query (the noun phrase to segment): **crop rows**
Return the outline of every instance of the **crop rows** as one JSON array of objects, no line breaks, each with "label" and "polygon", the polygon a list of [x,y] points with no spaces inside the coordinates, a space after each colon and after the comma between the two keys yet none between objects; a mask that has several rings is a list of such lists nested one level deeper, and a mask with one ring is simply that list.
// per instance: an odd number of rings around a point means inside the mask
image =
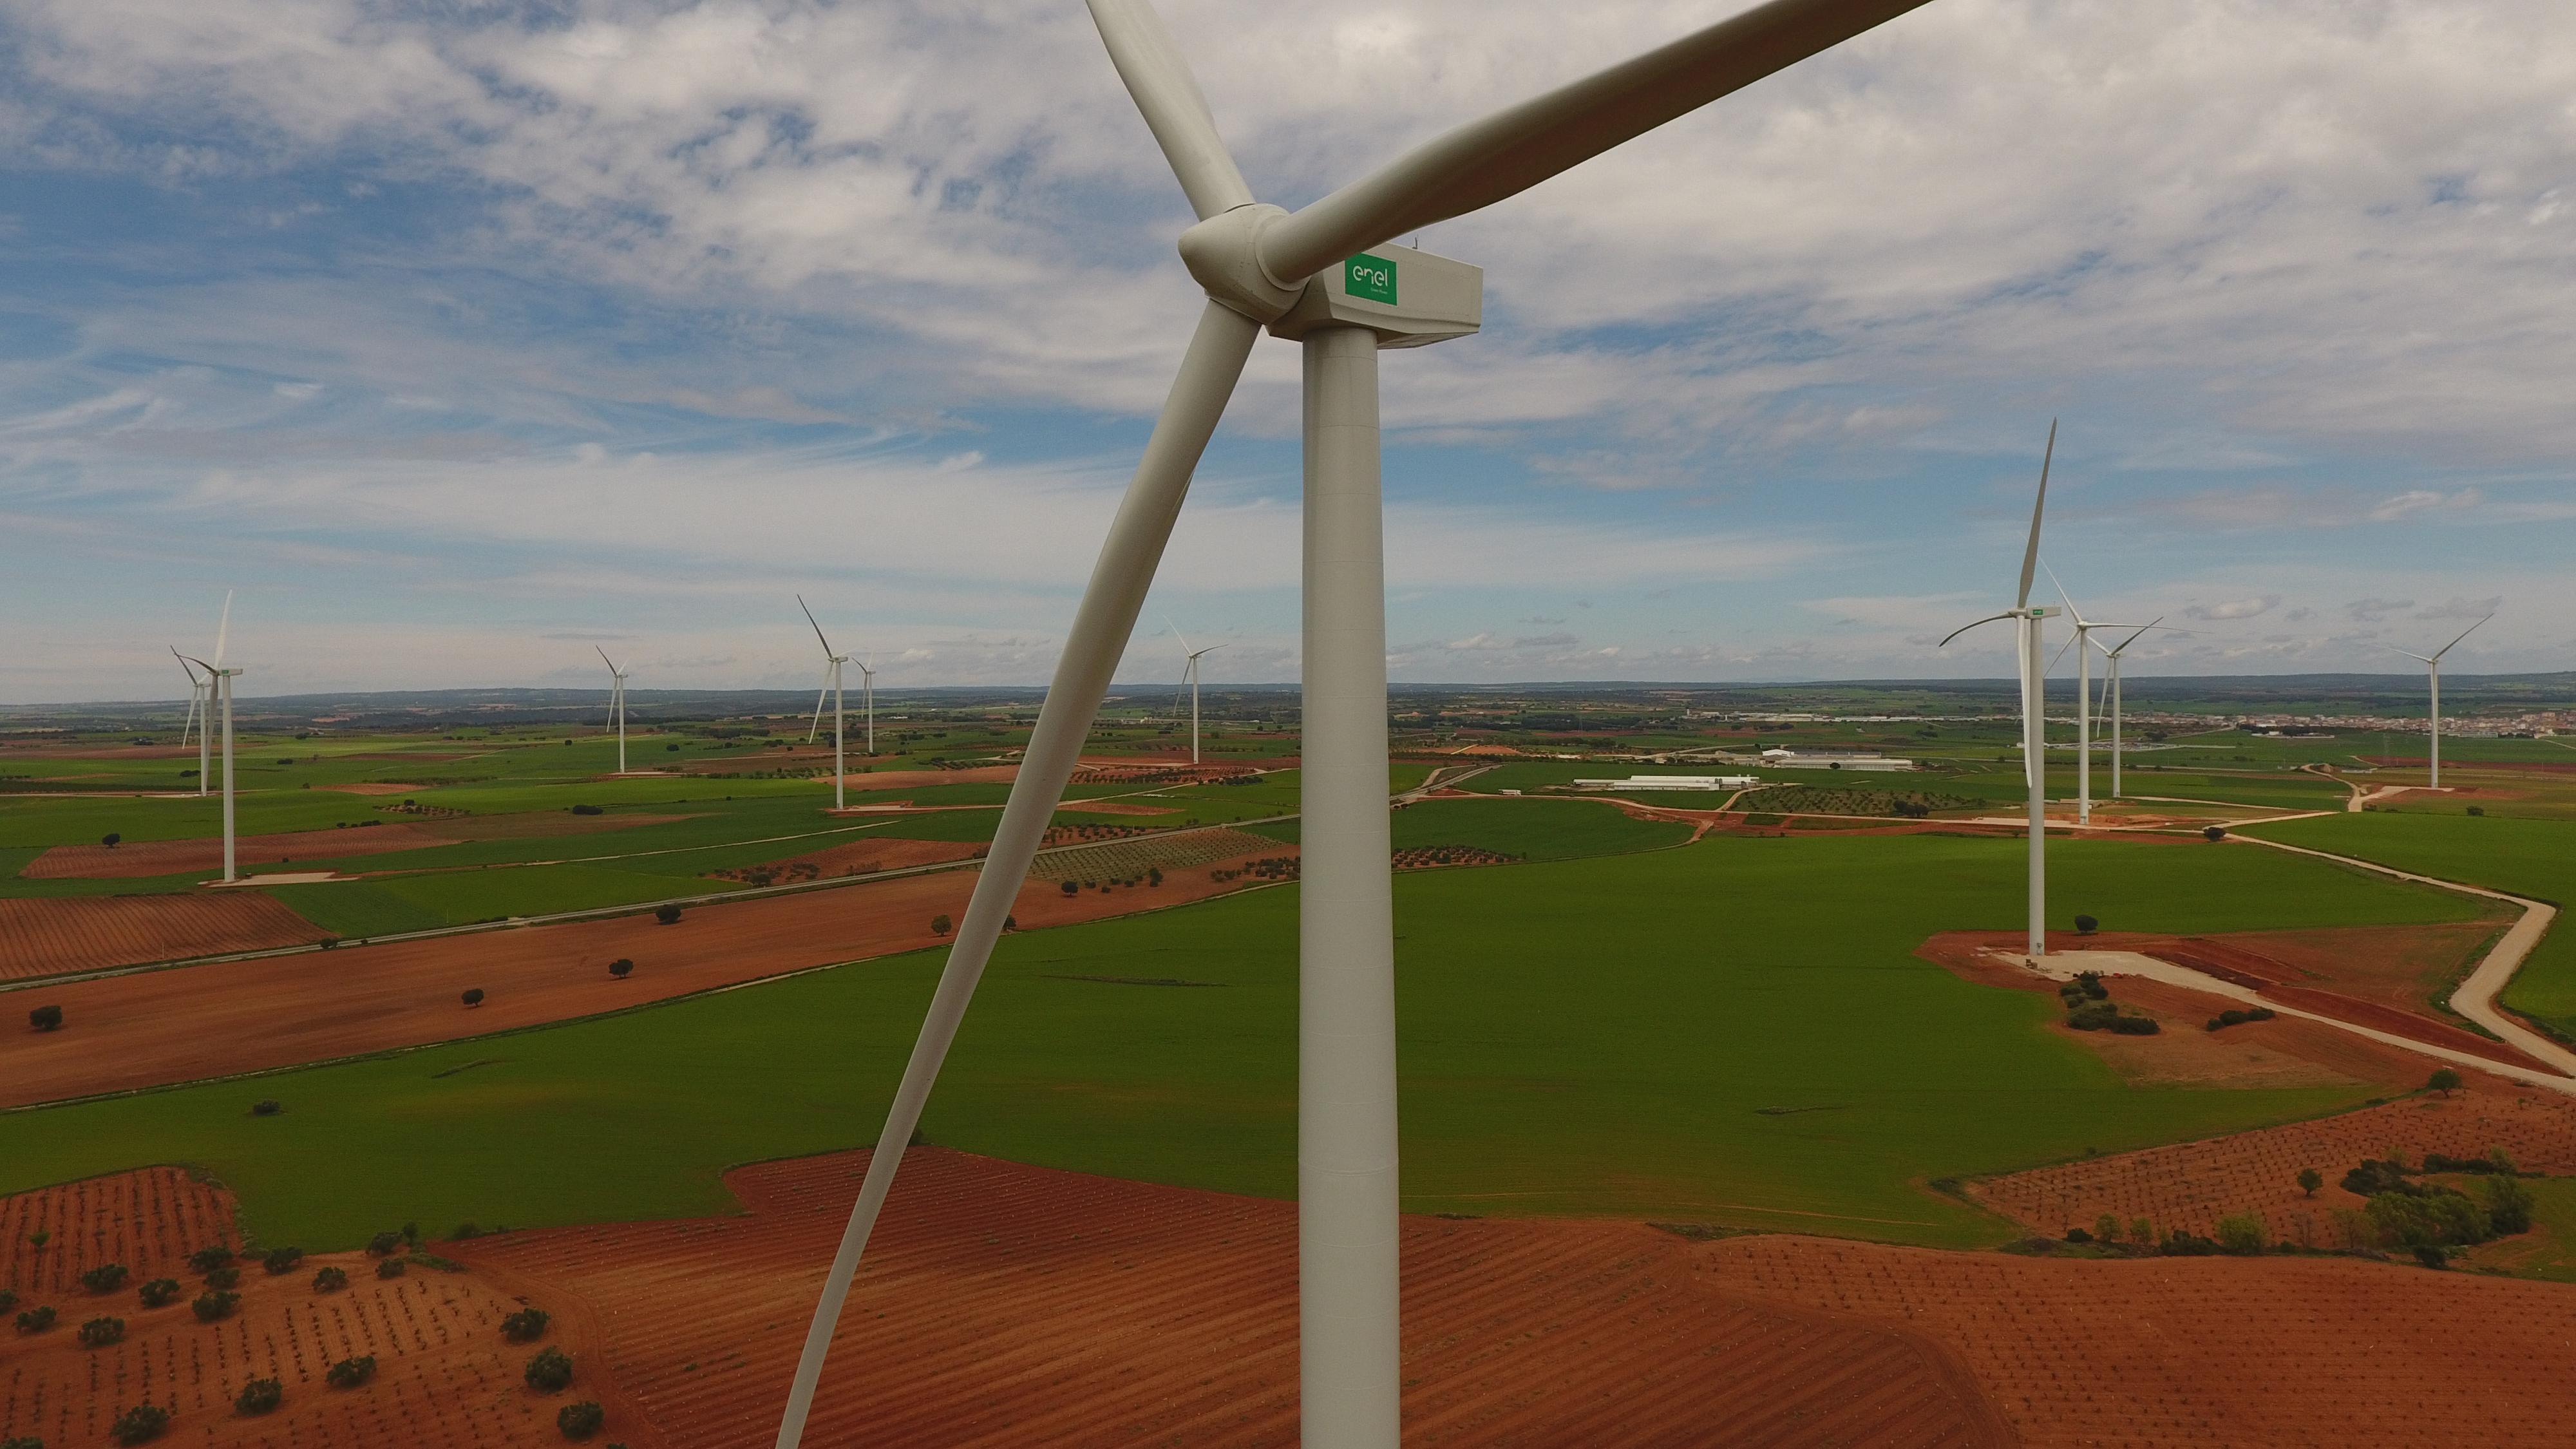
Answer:
[{"label": "crop rows", "polygon": [[17,979],[208,954],[289,946],[321,939],[324,933],[273,898],[253,890],[208,896],[173,895],[0,899],[0,979]]},{"label": "crop rows", "polygon": [[2576,1104],[2552,1098],[2520,1098],[2480,1092],[2401,1101],[2337,1116],[2042,1168],[1989,1180],[1980,1190],[1986,1200],[2044,1235],[2055,1236],[2110,1212],[2123,1221],[2145,1217],[2159,1234],[2177,1228],[2208,1236],[2220,1217],[2250,1212],[2262,1215],[2274,1237],[2299,1241],[2303,1229],[2326,1245],[2332,1208],[2359,1206],[2359,1200],[2331,1185],[2311,1199],[2294,1185],[2302,1168],[2316,1168],[2331,1183],[2364,1159],[2399,1155],[2416,1162],[2428,1151],[2473,1158],[2501,1146],[2523,1170],[2563,1174],[2576,1171]]},{"label": "crop rows", "polygon": [[74,1182],[0,1199],[0,1288],[14,1289],[24,1305],[83,1293],[78,1284],[82,1272],[111,1263],[124,1265],[136,1280],[181,1273],[188,1252],[230,1239],[234,1212],[227,1193],[176,1168],[163,1166]]},{"label": "crop rows", "polygon": [[1151,869],[1173,871],[1262,850],[1278,850],[1280,841],[1237,830],[1218,828],[1148,836],[1102,844],[1041,851],[1031,865],[1030,878],[1042,880],[1113,880],[1138,878]]}]

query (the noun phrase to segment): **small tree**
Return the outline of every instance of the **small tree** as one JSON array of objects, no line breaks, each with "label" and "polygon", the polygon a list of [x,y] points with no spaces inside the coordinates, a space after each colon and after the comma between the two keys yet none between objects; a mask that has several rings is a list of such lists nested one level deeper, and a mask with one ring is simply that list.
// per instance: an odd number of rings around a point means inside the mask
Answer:
[{"label": "small tree", "polygon": [[252,1115],[263,1117],[277,1115],[282,1112],[282,1103],[275,1099],[261,1099],[253,1104]]},{"label": "small tree", "polygon": [[525,1366],[523,1377],[531,1388],[543,1392],[557,1392],[568,1386],[573,1377],[573,1360],[558,1348],[548,1347],[535,1354]]},{"label": "small tree", "polygon": [[303,1250],[296,1247],[280,1247],[267,1252],[263,1258],[263,1267],[270,1276],[280,1276],[292,1271],[299,1266],[304,1256]]},{"label": "small tree", "polygon": [[682,918],[683,908],[676,904],[665,904],[656,908],[654,914],[657,921],[665,926],[677,923]]},{"label": "small tree", "polygon": [[281,1405],[283,1397],[282,1386],[278,1380],[270,1377],[250,1380],[236,1398],[236,1410],[245,1415],[256,1415],[270,1412]]},{"label": "small tree", "polygon": [[2132,1243],[2143,1247],[2151,1245],[2156,1241],[2152,1225],[2149,1219],[2144,1217],[2137,1217],[2132,1219],[2129,1225],[2129,1236]]},{"label": "small tree", "polygon": [[2073,919],[2078,935],[2087,936],[2094,934],[2099,928],[2098,919],[2090,914],[2079,914]]},{"label": "small tree", "polygon": [[557,1422],[559,1430],[566,1439],[578,1441],[588,1439],[603,1426],[605,1415],[601,1405],[591,1401],[583,1401],[564,1406],[558,1413]]},{"label": "small tree", "polygon": [[163,1307],[175,1301],[183,1290],[179,1280],[164,1277],[148,1281],[141,1285],[138,1291],[141,1304],[147,1309]]},{"label": "small tree", "polygon": [[463,991],[461,998],[463,1005],[469,1009],[479,1007],[485,998],[486,992],[480,988],[473,988]]},{"label": "small tree", "polygon": [[2463,1084],[2462,1076],[2453,1068],[2445,1066],[2436,1069],[2429,1076],[2426,1084],[2428,1089],[2436,1091],[2446,1098]]},{"label": "small tree", "polygon": [[19,1332],[27,1334],[41,1333],[51,1329],[58,1317],[57,1309],[47,1304],[20,1311],[15,1318],[15,1325]]},{"label": "small tree", "polygon": [[2118,1217],[2114,1214],[2106,1212],[2098,1216],[2093,1226],[2093,1236],[2103,1242],[2116,1242],[2120,1234],[2121,1225]]},{"label": "small tree", "polygon": [[622,980],[630,974],[634,968],[634,962],[627,958],[618,958],[610,963],[608,969],[613,978]]},{"label": "small tree", "polygon": [[405,1245],[406,1238],[404,1233],[393,1230],[385,1230],[372,1235],[365,1250],[373,1255],[381,1257],[395,1253]]},{"label": "small tree", "polygon": [[102,836],[101,841],[102,846],[111,849],[115,848],[121,841],[121,834],[114,832],[110,832]]},{"label": "small tree", "polygon": [[2300,1170],[2295,1179],[2305,1196],[2313,1198],[2324,1182],[2323,1174],[2312,1166]]},{"label": "small tree", "polygon": [[543,1337],[550,1322],[550,1315],[542,1309],[528,1307],[511,1313],[502,1320],[501,1329],[505,1339],[517,1343],[533,1342]]},{"label": "small tree", "polygon": [[217,1244],[201,1248],[191,1253],[187,1261],[191,1269],[201,1274],[209,1273],[232,1262],[235,1253],[229,1246]]},{"label": "small tree", "polygon": [[2219,1218],[2216,1227],[2217,1242],[2222,1252],[2238,1255],[2256,1255],[2263,1251],[2266,1241],[2266,1227],[2260,1216],[2245,1214]]},{"label": "small tree", "polygon": [[318,1271],[313,1282],[314,1290],[318,1293],[336,1292],[345,1289],[349,1282],[346,1271],[336,1266],[328,1266]]},{"label": "small tree", "polygon": [[192,1303],[192,1311],[201,1322],[215,1322],[231,1315],[237,1307],[240,1295],[236,1292],[218,1289],[209,1291],[198,1296]]},{"label": "small tree", "polygon": [[2497,1235],[2519,1234],[2530,1230],[2532,1222],[2533,1196],[2521,1182],[2510,1176],[2490,1176],[2481,1184],[2492,1231]]},{"label": "small tree", "polygon": [[63,1008],[58,1005],[47,1005],[33,1008],[29,1014],[30,1027],[37,1032],[50,1032],[60,1029],[64,1020]]},{"label": "small tree", "polygon": [[128,1270],[121,1264],[110,1263],[87,1270],[80,1275],[79,1280],[85,1289],[93,1295],[102,1295],[113,1292],[124,1285],[129,1275]]},{"label": "small tree", "polygon": [[953,922],[949,915],[943,913],[934,915],[930,925],[934,934],[940,936],[947,936],[953,927]]},{"label": "small tree", "polygon": [[1081,886],[1075,881],[1071,880],[1066,880],[1060,883],[1060,887],[1063,894],[1070,896],[1078,894]]},{"label": "small tree", "polygon": [[2202,832],[2204,839],[2213,842],[2223,841],[2227,833],[2224,827],[2213,825],[2204,828]]},{"label": "small tree", "polygon": [[78,1341],[86,1347],[102,1347],[114,1344],[123,1338],[125,1331],[125,1321],[119,1318],[102,1316],[84,1322],[77,1333]]},{"label": "small tree", "polygon": [[40,1251],[47,1245],[51,1237],[51,1231],[39,1228],[28,1233],[28,1242],[36,1249]]},{"label": "small tree", "polygon": [[380,1281],[405,1276],[407,1269],[407,1263],[405,1259],[397,1257],[388,1257],[378,1261],[375,1266],[375,1275]]},{"label": "small tree", "polygon": [[158,1438],[166,1431],[170,1418],[169,1411],[157,1405],[143,1404],[124,1410],[111,1425],[111,1436],[119,1446],[130,1446],[144,1444]]},{"label": "small tree", "polygon": [[240,1269],[232,1266],[225,1266],[210,1270],[204,1276],[204,1280],[209,1288],[228,1290],[237,1287],[240,1281]]},{"label": "small tree", "polygon": [[333,1387],[351,1389],[362,1386],[374,1378],[376,1363],[372,1354],[342,1360],[335,1363],[326,1371],[326,1382]]}]

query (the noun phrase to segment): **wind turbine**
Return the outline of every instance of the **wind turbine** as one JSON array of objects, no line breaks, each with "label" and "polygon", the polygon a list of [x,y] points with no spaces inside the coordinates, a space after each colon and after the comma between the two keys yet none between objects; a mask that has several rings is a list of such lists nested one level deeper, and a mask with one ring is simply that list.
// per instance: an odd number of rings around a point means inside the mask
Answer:
[{"label": "wind turbine", "polygon": [[[228,589],[219,624],[218,639],[212,662],[182,657],[184,663],[193,663],[206,671],[209,710],[220,704],[222,736],[221,757],[221,806],[223,882],[229,884],[237,880],[234,758],[233,681],[242,671],[238,668],[226,668],[223,664],[228,643],[229,615],[234,593]],[[208,724],[201,724],[201,762],[204,758],[203,733]],[[202,764],[200,778],[202,787],[204,777]]]},{"label": "wind turbine", "polygon": [[2079,657],[2078,726],[2079,825],[2089,825],[2092,800],[2090,780],[2091,751],[2091,690],[2089,668],[2092,630],[2107,628],[2128,628],[2134,626],[2084,619],[2061,582],[2043,562],[2051,582],[2061,595],[2067,617],[2074,622],[2074,633],[2067,646],[2062,646],[2059,658],[2067,647],[2074,648]]},{"label": "wind turbine", "polygon": [[1191,720],[1191,763],[1195,766],[1200,763],[1200,662],[1204,655],[1222,648],[1222,643],[1191,652],[1185,638],[1167,616],[1166,624],[1185,650],[1186,660],[1183,685],[1189,692],[1192,707]]},{"label": "wind turbine", "polygon": [[2394,651],[2427,664],[2430,693],[2429,739],[2430,743],[2430,773],[2428,788],[2438,789],[2440,764],[2439,731],[2440,722],[2439,699],[2440,660],[2456,645],[2495,615],[2491,613],[2471,625],[2458,636],[2431,655],[2419,655],[2403,650]]},{"label": "wind turbine", "polygon": [[1179,237],[1179,253],[1208,300],[1070,627],[1047,697],[822,1292],[781,1421],[778,1449],[800,1445],[816,1384],[857,1263],[924,1104],[1132,632],[1194,470],[1263,328],[1302,345],[1304,378],[1303,867],[1300,908],[1299,1142],[1301,1423],[1304,1443],[1317,1449],[1395,1449],[1400,1425],[1397,1154],[1378,351],[1472,334],[1481,326],[1481,269],[1388,241],[1502,201],[1646,132],[1917,7],[1927,0],[1771,0],[1649,53],[1454,129],[1294,213],[1257,201],[1217,133],[1208,105],[1179,50],[1146,0],[1087,0],[1110,56],[1199,220]]},{"label": "wind turbine", "polygon": [[193,726],[200,746],[199,793],[203,797],[209,790],[210,721],[205,717],[205,703],[210,690],[210,681],[199,679],[196,663],[172,647],[171,651],[182,664],[190,683],[189,708],[183,724],[182,747],[187,743]]},{"label": "wind turbine", "polygon": [[834,810],[841,810],[845,804],[845,779],[842,681],[844,665],[851,662],[849,656],[835,655],[806,603],[797,595],[799,604],[817,635],[826,655],[827,669],[824,686],[818,697],[813,723],[809,728],[809,744],[818,730],[824,697],[828,695],[832,699],[835,727]]},{"label": "wind turbine", "polygon": [[2109,667],[2105,688],[2109,698],[2109,713],[2111,721],[2111,799],[2118,800],[2122,796],[2123,718],[2121,686],[2123,657],[2128,648],[2147,632],[2160,627],[2162,615],[2137,630],[2119,644],[2104,651]]},{"label": "wind turbine", "polygon": [[865,753],[869,758],[874,758],[873,703],[873,667],[864,659],[853,659],[862,672],[862,685]]},{"label": "wind turbine", "polygon": [[2014,609],[1964,625],[1941,641],[1941,648],[1960,635],[1986,623],[2009,619],[2017,622],[2028,821],[2028,891],[2027,954],[2034,958],[2045,955],[2045,844],[2044,673],[2041,660],[2045,618],[2055,611],[2028,603],[2036,569],[2056,423],[2052,420]]},{"label": "wind turbine", "polygon": [[609,723],[616,729],[618,736],[618,774],[622,776],[627,772],[626,757],[626,728],[625,684],[630,675],[619,671],[600,646],[594,645],[612,675],[612,688]]}]

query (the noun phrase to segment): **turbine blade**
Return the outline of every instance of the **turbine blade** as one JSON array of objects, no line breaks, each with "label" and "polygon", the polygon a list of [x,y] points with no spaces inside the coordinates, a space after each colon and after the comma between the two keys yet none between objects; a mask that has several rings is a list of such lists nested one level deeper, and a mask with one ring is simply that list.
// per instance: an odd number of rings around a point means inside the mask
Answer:
[{"label": "turbine blade", "polygon": [[2057,420],[2052,419],[2048,437],[2025,557],[2021,571],[2016,608],[2026,608],[2033,583],[2034,570],[2037,565],[2046,490],[2053,453],[2054,434],[2057,429]]},{"label": "turbine blade", "polygon": [[1944,638],[1936,648],[1946,647],[1948,643],[1966,632],[1987,623],[2002,621],[2013,618],[2012,614],[2006,613],[1987,617],[1963,626]]},{"label": "turbine blade", "polygon": [[799,594],[797,598],[800,608],[808,619],[825,651],[828,659],[832,653],[831,647],[811,612]]},{"label": "turbine blade", "polygon": [[1147,0],[1088,0],[1091,14],[1117,71],[1172,168],[1199,220],[1253,202],[1254,196],[1218,134],[1203,93],[1158,13]]},{"label": "turbine blade", "polygon": [[2052,656],[2046,672],[2053,672],[2062,659],[2064,654],[2080,640],[2090,637],[2087,632],[2080,630],[2070,635],[2066,642],[2062,643],[2056,654]]},{"label": "turbine blade", "polygon": [[604,648],[594,645],[595,649],[615,678],[622,678],[614,663],[605,655]]},{"label": "turbine blade", "polygon": [[1239,379],[1260,325],[1212,300],[1208,303],[1086,587],[1012,789],[897,1092],[809,1327],[775,1445],[781,1449],[799,1447],[819,1376],[858,1262],[930,1091],[1067,783],[1142,607],[1196,467]]},{"label": "turbine blade", "polygon": [[2438,660],[2477,628],[2495,616],[2491,613],[2472,625],[2431,656],[2431,660]]},{"label": "turbine blade", "polygon": [[820,714],[830,690],[828,675],[826,681],[819,693],[813,715],[813,721],[809,729],[808,743],[812,743],[818,735]]},{"label": "turbine blade", "polygon": [[219,667],[225,658],[228,639],[229,615],[233,600],[233,591],[228,589],[220,617],[218,639],[214,654],[214,665]]},{"label": "turbine blade", "polygon": [[1292,284],[1356,252],[1403,234],[1503,201],[1618,145],[1926,3],[1922,0],[1772,0],[1638,57],[1449,131],[1272,225],[1260,238],[1260,260],[1271,276]]},{"label": "turbine blade", "polygon": [[1189,655],[1189,647],[1186,638],[1167,614],[1166,619],[1167,628],[1183,646],[1185,655]]},{"label": "turbine blade", "polygon": [[2059,593],[2071,620],[2079,626],[2087,624],[2073,604],[2069,593],[2050,567],[2041,559],[2040,564]]}]

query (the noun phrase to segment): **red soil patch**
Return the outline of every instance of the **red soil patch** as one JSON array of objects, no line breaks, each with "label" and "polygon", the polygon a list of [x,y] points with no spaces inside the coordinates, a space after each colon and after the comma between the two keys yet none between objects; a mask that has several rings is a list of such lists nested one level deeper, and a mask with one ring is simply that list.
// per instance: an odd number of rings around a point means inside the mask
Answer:
[{"label": "red soil patch", "polygon": [[[817,1401],[808,1441],[822,1444],[1291,1446],[1297,1441],[1295,1205],[1032,1168],[926,1147],[912,1152],[871,1245]],[[1950,1356],[1904,1325],[1747,1300],[1708,1285],[1689,1242],[1633,1223],[1404,1220],[1405,1439],[1408,1446],[2003,1445],[2009,1436]],[[808,1317],[867,1157],[857,1153],[746,1167],[727,1176],[751,1217],[540,1231],[462,1245],[458,1255],[596,1306],[621,1378],[641,1410],[677,1445],[754,1449],[770,1441]]]},{"label": "red soil patch", "polygon": [[[113,847],[65,844],[47,849],[19,873],[29,879],[128,879],[217,870],[223,862],[220,836],[129,843]],[[398,822],[367,827],[242,836],[236,840],[237,860],[244,866],[388,853],[456,843],[458,838],[440,828]]]},{"label": "red soil patch", "polygon": [[[2564,1175],[2576,1171],[2576,1102],[2472,1076],[2473,1089],[2441,1097],[2411,1098],[2336,1116],[2032,1170],[1988,1180],[1976,1190],[1986,1201],[2048,1237],[2091,1223],[2102,1212],[2149,1219],[2159,1234],[2173,1226],[2208,1235],[2221,1215],[2260,1212],[2274,1235],[2297,1241],[2305,1229],[2318,1245],[2333,1246],[2331,1210],[2362,1205],[2336,1185],[2346,1169],[2394,1151],[2419,1164],[2426,1151],[2473,1158],[2501,1146],[2524,1169]],[[2294,1185],[2297,1172],[2311,1166],[2326,1176],[2327,1185],[2311,1200]]]},{"label": "red soil patch", "polygon": [[2427,1444],[2563,1444],[2576,1417],[2576,1382],[2560,1371],[2576,1329],[2576,1287],[2337,1259],[2054,1261],[1780,1237],[1753,1237],[1712,1244],[1701,1250],[1709,1290],[1793,1307],[1903,1323],[1957,1352],[2010,1421],[2015,1441],[2029,1449],[2105,1446],[2332,1446],[2336,1449],[2418,1449]]},{"label": "red soil patch", "polygon": [[2209,939],[2232,953],[2228,962],[2273,982],[2314,986],[2444,1021],[2429,1006],[2520,913],[2508,906],[2479,921],[2408,927],[2355,927],[2236,933]]},{"label": "red soil patch", "polygon": [[[166,1442],[225,1449],[344,1445],[383,1449],[491,1449],[563,1443],[553,1419],[562,1402],[595,1399],[609,1411],[605,1432],[639,1448],[666,1448],[606,1373],[595,1320],[577,1305],[536,1299],[556,1317],[545,1341],[575,1358],[575,1383],[559,1396],[526,1389],[520,1371],[535,1349],[506,1342],[499,1321],[528,1301],[519,1285],[480,1274],[412,1266],[405,1276],[382,1281],[364,1254],[316,1255],[289,1273],[271,1277],[255,1262],[242,1262],[238,1310],[216,1323],[199,1323],[188,1303],[204,1286],[183,1260],[195,1248],[239,1241],[228,1196],[166,1167],[0,1199],[0,1225],[11,1232],[0,1284],[15,1283],[24,1305],[51,1304],[61,1317],[46,1333],[0,1337],[0,1441],[25,1434],[55,1445],[104,1444],[119,1412],[146,1401],[172,1412]],[[243,1383],[264,1376],[282,1384],[284,1405],[265,1416],[240,1416],[232,1404]],[[361,1354],[377,1360],[373,1382],[352,1390],[326,1386],[329,1365]],[[95,1297],[76,1285],[80,1270],[113,1262],[132,1270],[127,1285]],[[77,1325],[99,1315],[124,1319],[124,1340],[95,1350],[77,1343]],[[142,1308],[135,1286],[163,1275],[184,1283],[181,1299],[159,1309]],[[351,1286],[326,1295],[311,1286],[321,1266],[342,1267]],[[25,1246],[25,1230],[40,1224],[56,1234],[41,1253]]]},{"label": "red soil patch", "polygon": [[253,890],[201,895],[0,899],[0,979],[13,979],[205,955],[291,946],[321,940],[327,934],[270,896]]},{"label": "red soil patch", "polygon": [[[963,868],[806,893],[690,907],[682,921],[666,928],[646,914],[373,945],[63,984],[45,998],[64,1007],[69,1023],[61,1032],[0,1035],[0,1105],[14,1105],[227,1075],[541,1024],[812,967],[940,945],[928,926],[936,914],[961,915],[978,873]],[[1255,883],[1214,878],[1255,858],[1245,854],[1167,873],[1163,886],[1063,894],[1051,880],[1024,885],[1012,908],[1024,929],[1091,920],[1223,894]],[[623,982],[607,976],[606,963],[622,956],[638,964]],[[468,986],[488,991],[484,1005],[468,1011],[458,998]]]}]

